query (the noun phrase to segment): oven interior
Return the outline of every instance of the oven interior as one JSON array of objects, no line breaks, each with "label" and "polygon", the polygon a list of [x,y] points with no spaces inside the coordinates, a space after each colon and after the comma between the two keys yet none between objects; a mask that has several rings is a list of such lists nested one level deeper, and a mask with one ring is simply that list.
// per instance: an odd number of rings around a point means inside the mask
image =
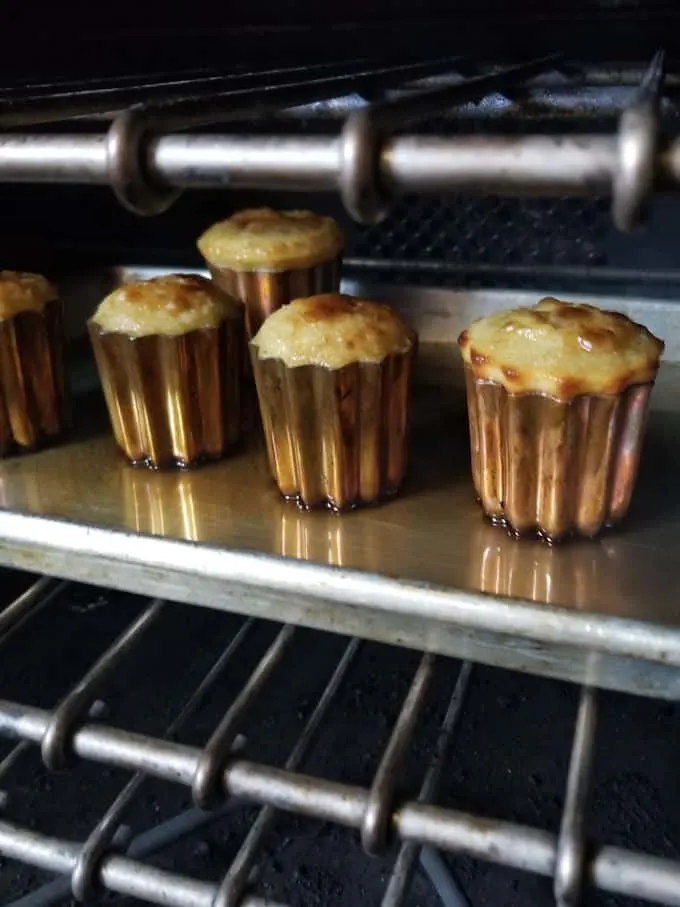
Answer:
[{"label": "oven interior", "polygon": [[[2,597],[0,627],[0,902],[15,907],[80,903],[259,906],[264,905],[576,905],[680,904],[680,800],[675,790],[680,653],[673,570],[678,501],[673,447],[680,439],[672,358],[643,471],[632,536],[598,546],[599,559],[536,548],[516,565],[507,539],[498,550],[490,526],[458,558],[462,568],[493,559],[474,591],[496,600],[527,599],[573,618],[565,640],[475,625],[473,615],[448,628],[425,617],[386,629],[373,611],[364,618],[341,596],[308,606],[302,572],[284,596],[268,598],[246,583],[221,599],[217,571],[207,582],[207,536],[187,534],[196,582],[180,582],[171,565],[134,552],[154,536],[181,536],[164,501],[131,495],[142,510],[108,545],[125,544],[136,570],[125,568],[127,554],[96,548],[102,527],[76,523],[98,493],[97,477],[56,472],[52,453],[0,470]],[[441,23],[381,22],[337,26],[320,52],[324,24],[218,33],[204,25],[191,37],[167,34],[148,58],[143,30],[114,45],[89,35],[67,69],[60,42],[46,43],[41,71],[8,57],[0,101],[0,230],[6,267],[44,271],[71,289],[75,327],[97,303],[96,293],[128,273],[202,268],[194,239],[206,225],[244,206],[307,207],[337,217],[347,234],[346,285],[389,287],[410,306],[455,306],[538,292],[611,299],[643,308],[677,348],[680,149],[676,155],[680,70],[675,64],[672,10],[663,4],[641,7],[623,3],[539,15],[530,3],[514,22],[468,9],[456,43]],[[374,552],[389,557],[379,536],[408,526],[367,520],[350,536],[327,520],[308,525],[280,510],[280,539],[273,553],[342,570]],[[363,154],[378,153],[362,194],[338,162],[329,176],[323,143],[337,142],[350,118],[388,98],[398,110]],[[114,185],[101,139],[130,108],[144,128],[125,135],[141,196]],[[74,382],[91,389],[92,358],[75,336]],[[546,145],[514,178],[502,169],[515,151],[520,159],[537,135]],[[435,177],[424,173],[417,157],[437,141],[448,142]],[[461,139],[487,159],[484,180],[469,164],[455,167]],[[199,806],[191,791],[200,765],[211,775],[213,796]],[[102,425],[83,401],[82,443]],[[424,120],[417,111],[433,91],[450,94]],[[584,177],[551,166],[567,147]],[[165,211],[140,210],[168,192],[183,190]],[[607,52],[584,52],[607,22]],[[592,168],[583,149],[612,163],[612,173]],[[422,448],[439,445],[438,464],[449,463],[443,442],[427,436]],[[448,561],[446,535],[427,562]],[[429,403],[435,421],[449,416],[438,397]],[[289,150],[311,148],[308,171]],[[375,49],[388,30],[394,34],[393,48]],[[101,477],[101,496],[127,493],[109,487]],[[587,638],[590,609],[599,639]],[[412,138],[411,158],[397,144]],[[640,118],[625,132],[629,111]]]}]

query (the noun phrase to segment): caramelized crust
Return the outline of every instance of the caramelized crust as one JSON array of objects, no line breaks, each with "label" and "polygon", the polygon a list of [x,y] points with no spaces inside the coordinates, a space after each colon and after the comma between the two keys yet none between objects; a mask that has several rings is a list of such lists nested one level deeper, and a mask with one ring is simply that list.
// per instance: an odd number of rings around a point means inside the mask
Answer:
[{"label": "caramelized crust", "polygon": [[380,362],[388,356],[408,351],[415,342],[415,334],[388,305],[339,294],[323,294],[293,301],[275,312],[264,323],[251,343],[258,349],[258,359],[280,359],[289,367],[312,365],[335,369],[357,362]]},{"label": "caramelized crust", "polygon": [[338,256],[343,248],[343,236],[336,222],[331,217],[323,217],[306,210],[276,211],[270,208],[242,210],[209,228],[199,239],[197,245],[205,260],[213,266],[242,270],[270,270],[275,271],[310,267]]},{"label": "caramelized crust", "polygon": [[24,311],[41,311],[47,303],[57,299],[57,289],[44,277],[37,274],[8,271],[0,271],[0,320],[8,319]]},{"label": "caramelized crust", "polygon": [[133,337],[153,335],[177,336],[191,331],[214,327],[228,317],[236,317],[242,309],[240,304],[217,288],[211,281],[201,276],[178,274],[125,284],[114,291],[101,302],[92,319],[93,323],[106,333],[120,333]]},{"label": "caramelized crust", "polygon": [[655,378],[664,344],[644,327],[620,313],[602,310],[590,305],[566,303],[552,298],[544,298],[535,307],[501,311],[472,323],[458,338],[461,354],[476,378],[498,383],[511,393],[544,393],[562,401],[586,394],[616,395],[632,385],[649,382]]}]

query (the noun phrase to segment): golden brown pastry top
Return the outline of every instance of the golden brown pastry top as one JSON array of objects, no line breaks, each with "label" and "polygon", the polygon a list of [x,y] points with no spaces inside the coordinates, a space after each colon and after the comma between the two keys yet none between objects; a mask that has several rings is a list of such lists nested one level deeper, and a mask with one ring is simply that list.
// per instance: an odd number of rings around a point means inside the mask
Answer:
[{"label": "golden brown pastry top", "polygon": [[240,211],[228,218],[211,226],[198,240],[198,249],[210,265],[238,270],[269,270],[274,271],[310,267],[335,258],[343,248],[343,235],[333,218],[320,216],[305,210],[277,211],[267,207]]},{"label": "golden brown pastry top", "polygon": [[58,299],[57,288],[44,277],[38,274],[10,271],[0,271],[0,320],[8,319],[24,311],[41,311],[47,303]]},{"label": "golden brown pastry top", "polygon": [[209,279],[196,275],[177,274],[123,284],[107,296],[100,304],[92,318],[92,322],[108,333],[119,333],[134,337],[153,335],[177,336],[191,331],[215,327],[226,318],[240,315],[243,305],[218,289]]},{"label": "golden brown pastry top", "polygon": [[289,367],[312,365],[335,369],[357,362],[379,363],[389,355],[407,352],[415,343],[416,335],[389,306],[345,295],[330,293],[295,300],[274,312],[263,324],[252,341],[260,359],[280,359]]},{"label": "golden brown pastry top", "polygon": [[500,311],[472,323],[457,339],[464,360],[477,378],[502,384],[510,393],[544,393],[562,400],[585,394],[618,394],[628,386],[654,380],[665,344],[644,327],[620,313],[602,310],[591,305],[566,303],[553,298],[544,298],[534,307]]}]

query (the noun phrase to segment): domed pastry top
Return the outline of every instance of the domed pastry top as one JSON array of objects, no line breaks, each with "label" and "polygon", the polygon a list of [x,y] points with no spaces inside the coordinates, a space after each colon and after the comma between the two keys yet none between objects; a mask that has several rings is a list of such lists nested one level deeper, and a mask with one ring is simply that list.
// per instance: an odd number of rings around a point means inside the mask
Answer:
[{"label": "domed pastry top", "polygon": [[415,344],[416,334],[389,306],[345,295],[329,293],[296,300],[274,312],[263,324],[252,342],[260,359],[278,358],[290,367],[313,365],[337,369],[356,362],[368,362],[379,363],[389,355],[407,352]]},{"label": "domed pastry top", "polygon": [[56,300],[58,296],[57,288],[43,276],[38,274],[10,271],[0,271],[0,320],[8,319],[24,311],[41,311],[47,303]]},{"label": "domed pastry top", "polygon": [[209,279],[196,275],[178,274],[132,282],[120,286],[103,300],[91,320],[104,332],[125,334],[132,337],[155,335],[175,336],[197,330],[215,327],[226,318],[238,316],[242,311],[242,305],[218,289]]},{"label": "domed pastry top", "polygon": [[472,323],[457,339],[465,363],[470,366],[476,378],[501,384],[511,393],[542,393],[563,400],[586,394],[614,395],[631,385],[652,381],[656,375],[664,344],[644,327],[620,313],[602,310],[591,305],[566,303],[553,298],[544,298],[534,307],[500,311]]},{"label": "domed pastry top", "polygon": [[271,207],[239,211],[228,219],[216,223],[203,233],[197,244],[202,255],[211,265],[238,270],[266,270],[277,271],[309,267],[335,258],[343,249],[343,234],[333,218],[320,216],[305,210],[275,211]]}]

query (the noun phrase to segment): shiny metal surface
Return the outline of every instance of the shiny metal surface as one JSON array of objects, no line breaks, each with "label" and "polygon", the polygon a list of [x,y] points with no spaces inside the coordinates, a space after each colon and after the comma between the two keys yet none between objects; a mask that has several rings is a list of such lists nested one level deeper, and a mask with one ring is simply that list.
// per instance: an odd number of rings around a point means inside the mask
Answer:
[{"label": "shiny metal surface", "polygon": [[390,213],[390,184],[384,180],[381,170],[382,146],[389,135],[406,126],[441,114],[458,104],[474,99],[484,98],[495,91],[512,87],[538,74],[558,59],[555,55],[466,79],[454,85],[434,87],[418,91],[411,96],[377,101],[350,114],[341,131],[341,165],[339,184],[342,198],[346,208],[353,218],[362,223],[379,223]]},{"label": "shiny metal surface", "polygon": [[207,809],[219,799],[220,777],[229,756],[232,751],[239,727],[245,716],[264,690],[271,676],[285,656],[294,637],[295,629],[287,625],[279,633],[253,672],[238,696],[229,708],[207,742],[198,760],[192,784],[192,793],[195,804],[201,808]]},{"label": "shiny metal surface", "polygon": [[70,395],[65,373],[64,330],[61,300],[52,300],[40,311],[23,311],[0,322],[0,458],[20,450],[30,450],[57,440],[67,430],[70,420]]},{"label": "shiny metal surface", "polygon": [[474,378],[471,368],[465,367],[473,482],[483,510],[494,522],[506,525],[517,535],[537,534],[556,543],[573,533],[593,538],[605,528],[615,526],[625,518],[635,486],[646,426],[651,384],[631,386],[618,396],[584,395],[569,401],[559,401],[542,394],[510,394],[499,384]]},{"label": "shiny metal surface", "polygon": [[251,345],[251,359],[270,470],[282,495],[290,502],[297,502],[306,509],[328,507],[339,512],[375,503],[399,493],[407,470],[411,408],[411,387],[417,347],[415,337],[407,352],[390,355],[380,363],[358,362],[337,370],[312,365],[289,369],[281,359],[259,359],[257,347]]},{"label": "shiny metal surface", "polygon": [[386,851],[389,843],[391,817],[394,810],[394,798],[400,782],[404,762],[414,739],[418,722],[436,675],[436,658],[426,653],[422,658],[377,769],[368,796],[367,804],[361,827],[361,843],[368,854],[377,855]]},{"label": "shiny metal surface", "polygon": [[106,157],[110,183],[116,197],[123,206],[132,213],[144,216],[150,216],[160,214],[169,209],[179,196],[179,190],[150,180],[143,165],[143,152],[142,143],[146,138],[148,124],[141,107],[137,106],[124,111],[115,117],[108,130],[106,137]]},{"label": "shiny metal surface", "polygon": [[278,271],[238,271],[208,264],[214,282],[229,295],[241,300],[244,304],[246,312],[246,332],[248,339],[254,337],[262,323],[272,312],[294,299],[329,292],[337,292],[340,282],[341,258],[335,258],[330,261],[322,262],[310,267]]},{"label": "shiny metal surface", "polygon": [[[385,217],[399,192],[471,191],[502,194],[611,195],[614,220],[619,229],[630,230],[641,221],[654,187],[678,189],[680,143],[676,138],[661,149],[658,141],[663,104],[663,53],[657,53],[644,76],[638,94],[623,109],[616,134],[505,136],[393,136],[407,124],[437,116],[472,99],[480,110],[512,106],[518,88],[540,76],[563,89],[574,77],[574,67],[567,65],[565,77],[553,56],[449,80],[461,60],[444,59],[356,70],[355,60],[331,74],[291,67],[288,81],[283,70],[229,76],[197,92],[177,95],[177,84],[163,97],[142,98],[114,118],[106,135],[5,135],[0,141],[0,180],[109,183],[122,205],[139,216],[165,212],[184,187],[210,186],[313,191],[338,190],[350,215],[361,223],[377,223]],[[319,103],[329,104],[336,114],[350,97],[349,114],[338,136],[177,136],[172,132],[219,123],[252,120]],[[41,97],[6,98],[4,116],[16,124],[73,116],[74,111],[110,114],[113,95],[81,92],[78,100],[58,95],[48,104]],[[366,104],[354,96],[365,90],[404,89]],[[555,100],[548,90],[545,111],[555,110]],[[613,108],[598,95],[601,115]],[[448,75],[443,83],[426,80]]]},{"label": "shiny metal surface", "polygon": [[643,221],[654,186],[660,127],[659,114],[664,78],[664,51],[659,51],[654,56],[642,80],[639,90],[633,100],[620,115],[618,131],[619,163],[614,179],[612,210],[614,222],[619,229],[630,232]]},{"label": "shiny metal surface", "polygon": [[565,800],[557,845],[555,868],[554,893],[557,907],[579,907],[583,894],[587,856],[588,809],[593,770],[595,741],[597,722],[597,692],[585,685],[582,690],[572,748]]},{"label": "shiny metal surface", "polygon": [[217,326],[176,336],[157,335],[132,337],[119,333],[105,333],[93,320],[87,324],[114,435],[120,448],[132,463],[161,468],[173,465],[193,466],[205,460],[220,459],[241,440],[243,422],[242,387],[245,353],[243,314],[239,311],[239,316],[226,318]]},{"label": "shiny metal surface", "polygon": [[[462,371],[452,344],[470,319],[502,307],[534,303],[541,293],[367,287],[347,280],[344,291],[390,301],[418,329],[422,340],[412,435],[410,473],[401,495],[384,505],[339,516],[326,512],[305,513],[281,499],[269,476],[265,452],[257,437],[232,459],[191,472],[150,472],[129,467],[117,452],[102,407],[83,400],[75,436],[63,446],[4,461],[0,467],[0,561],[40,572],[404,645],[599,685],[673,698],[680,697],[680,612],[675,601],[678,534],[674,449],[680,446],[680,308],[672,303],[601,298],[595,301],[639,319],[666,342],[666,360],[655,388],[638,486],[628,518],[618,532],[552,549],[539,541],[517,542],[482,518],[471,483]],[[120,269],[105,280],[152,276],[153,269]]]},{"label": "shiny metal surface", "polygon": [[[478,190],[499,194],[591,195],[611,192],[613,176],[618,165],[618,146],[614,135],[457,136],[445,137],[406,134],[390,138],[383,146],[380,163],[382,175],[396,193]],[[295,137],[280,135],[261,136],[201,135],[164,135],[150,140],[145,153],[146,167],[156,181],[180,188],[206,188],[223,187],[279,190],[332,191],[337,188],[341,164],[339,139],[336,135]],[[0,182],[46,182],[108,184],[109,176],[105,139],[98,135],[57,135],[6,134],[0,137]],[[680,141],[671,142],[657,162],[660,180],[670,189],[680,185]]]}]

